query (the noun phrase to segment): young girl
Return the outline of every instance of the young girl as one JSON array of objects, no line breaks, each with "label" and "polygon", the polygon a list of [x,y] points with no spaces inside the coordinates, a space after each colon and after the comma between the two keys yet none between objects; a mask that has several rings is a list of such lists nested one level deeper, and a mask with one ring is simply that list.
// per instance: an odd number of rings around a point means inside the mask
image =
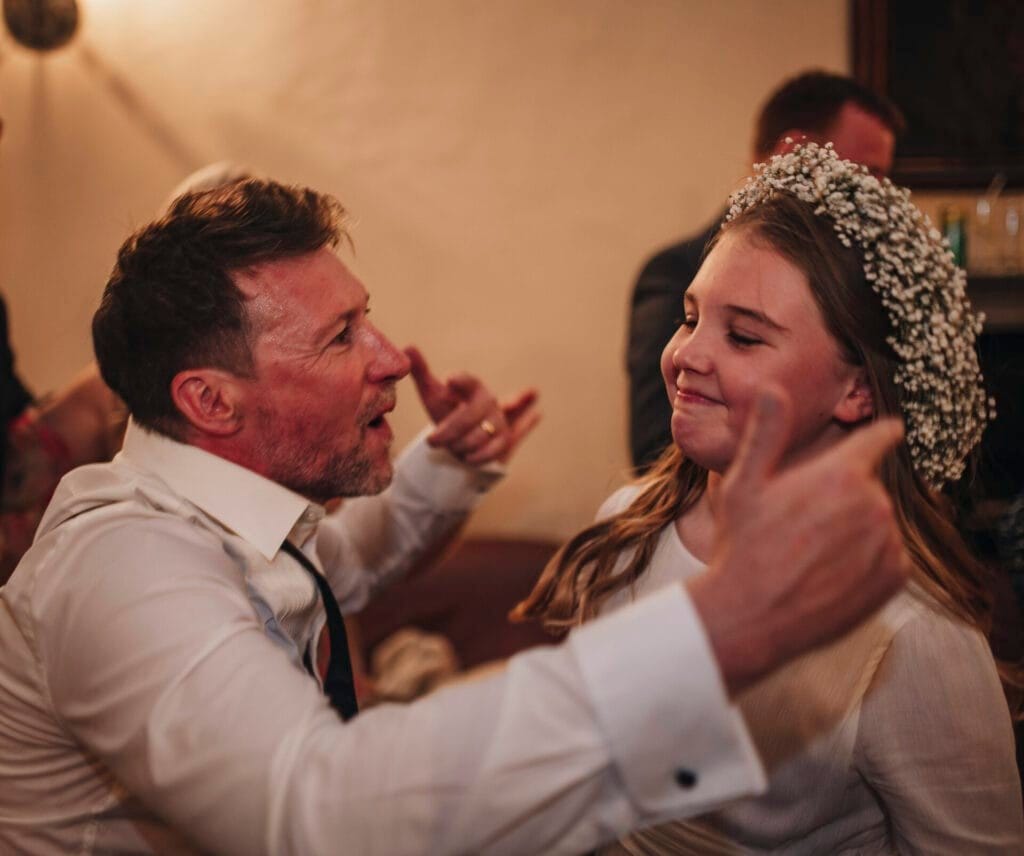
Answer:
[{"label": "young girl", "polygon": [[703,570],[713,544],[716,493],[759,389],[768,383],[784,388],[792,402],[792,436],[785,458],[791,464],[878,416],[897,414],[906,422],[906,440],[884,461],[882,473],[915,568],[912,586],[872,619],[836,643],[799,659],[737,698],[770,778],[767,793],[689,823],[673,823],[632,834],[609,851],[635,854],[776,852],[797,853],[1023,853],[1024,847],[1020,789],[1009,713],[986,637],[990,606],[981,572],[952,525],[939,487],[959,478],[993,411],[982,386],[974,344],[980,325],[965,299],[965,277],[905,192],[812,143],[773,159],[734,197],[731,212],[685,297],[683,323],[665,350],[661,367],[672,406],[672,446],[645,481],[620,490],[605,503],[598,522],[575,537],[556,556],[518,612],[565,628]]}]

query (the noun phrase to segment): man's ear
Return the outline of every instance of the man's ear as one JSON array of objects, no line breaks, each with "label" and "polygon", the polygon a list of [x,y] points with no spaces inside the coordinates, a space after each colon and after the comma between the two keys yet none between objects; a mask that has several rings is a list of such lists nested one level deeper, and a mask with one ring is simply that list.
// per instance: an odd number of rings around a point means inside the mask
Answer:
[{"label": "man's ear", "polygon": [[851,379],[845,393],[836,405],[833,414],[833,418],[842,425],[851,426],[869,419],[875,415],[875,406],[871,389],[865,370],[860,367]]},{"label": "man's ear", "polygon": [[171,396],[178,410],[193,429],[203,434],[224,437],[235,433],[241,428],[244,396],[244,390],[241,380],[231,373],[221,369],[202,368],[185,370],[175,375],[171,382]]}]

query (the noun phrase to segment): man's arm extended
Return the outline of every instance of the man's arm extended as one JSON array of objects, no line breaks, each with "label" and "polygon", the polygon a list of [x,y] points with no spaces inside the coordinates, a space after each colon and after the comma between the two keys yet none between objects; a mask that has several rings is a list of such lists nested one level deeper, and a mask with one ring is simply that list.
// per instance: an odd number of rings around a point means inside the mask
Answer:
[{"label": "man's arm extended", "polygon": [[759,789],[764,779],[739,716],[726,697],[814,644],[833,638],[882,603],[906,578],[906,561],[873,464],[899,434],[890,423],[864,429],[821,456],[779,473],[775,466],[785,442],[785,403],[770,396],[761,403],[722,493],[722,537],[708,573],[683,588],[674,586],[575,631],[563,645],[518,655],[499,675],[438,692],[409,707],[383,706],[342,724],[312,681],[264,633],[237,577],[240,571],[218,542],[180,520],[117,521],[83,539],[68,531],[53,542],[53,566],[69,569],[32,594],[33,633],[57,714],[67,729],[128,791],[207,851],[227,853],[331,853],[572,853],[585,851],[636,826],[703,811]]},{"label": "man's arm extended", "polygon": [[321,525],[318,542],[319,557],[344,611],[358,610],[379,587],[434,560],[454,538],[483,495],[504,475],[504,464],[540,420],[535,389],[526,389],[502,402],[476,377],[462,371],[445,380],[435,377],[418,348],[407,348],[417,393],[432,423],[396,460],[393,484],[380,495],[349,499]]}]

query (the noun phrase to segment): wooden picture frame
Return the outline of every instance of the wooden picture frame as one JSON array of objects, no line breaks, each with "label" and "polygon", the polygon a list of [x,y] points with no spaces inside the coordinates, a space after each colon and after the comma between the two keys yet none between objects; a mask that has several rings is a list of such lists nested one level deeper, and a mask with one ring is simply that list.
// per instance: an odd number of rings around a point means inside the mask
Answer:
[{"label": "wooden picture frame", "polygon": [[890,97],[905,113],[909,129],[897,147],[893,178],[897,183],[916,188],[986,189],[997,174],[1003,174],[1008,187],[1024,187],[1024,4],[1018,0],[931,0],[927,3],[899,2],[895,0],[850,0],[854,77],[875,91]]}]

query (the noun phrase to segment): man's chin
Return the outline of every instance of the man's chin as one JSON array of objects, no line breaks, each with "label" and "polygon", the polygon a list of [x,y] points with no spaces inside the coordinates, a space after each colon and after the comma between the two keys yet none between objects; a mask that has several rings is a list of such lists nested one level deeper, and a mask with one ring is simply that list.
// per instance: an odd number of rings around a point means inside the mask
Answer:
[{"label": "man's chin", "polygon": [[361,475],[359,479],[344,485],[339,485],[343,492],[338,495],[349,498],[361,496],[368,496],[380,494],[390,485],[394,474],[394,469],[390,459],[386,459]]},{"label": "man's chin", "polygon": [[389,486],[393,479],[394,472],[393,467],[389,461],[385,472],[376,473],[368,479],[365,489],[361,495],[376,495],[382,492]]},{"label": "man's chin", "polygon": [[393,478],[394,468],[389,456],[385,452],[377,461],[366,458],[334,461],[335,466],[328,466],[310,477],[274,478],[278,483],[320,504],[325,504],[332,500],[379,494],[389,486]]}]

